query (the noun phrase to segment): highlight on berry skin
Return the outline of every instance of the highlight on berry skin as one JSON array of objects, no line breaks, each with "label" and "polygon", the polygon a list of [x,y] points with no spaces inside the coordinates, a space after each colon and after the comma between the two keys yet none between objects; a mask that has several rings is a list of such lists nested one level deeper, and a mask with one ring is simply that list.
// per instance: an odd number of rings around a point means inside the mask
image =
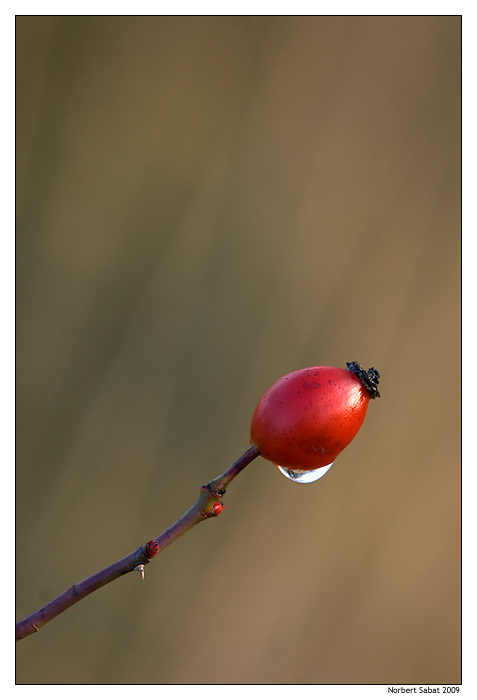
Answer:
[{"label": "highlight on berry skin", "polygon": [[336,458],[354,438],[363,424],[370,400],[380,396],[377,388],[380,376],[378,371],[373,367],[366,371],[356,362],[347,363],[347,369],[325,366],[310,367],[292,372],[282,377],[272,385],[259,401],[252,418],[250,440],[264,458],[274,463],[286,477],[298,483],[311,483],[321,478],[331,467]]}]

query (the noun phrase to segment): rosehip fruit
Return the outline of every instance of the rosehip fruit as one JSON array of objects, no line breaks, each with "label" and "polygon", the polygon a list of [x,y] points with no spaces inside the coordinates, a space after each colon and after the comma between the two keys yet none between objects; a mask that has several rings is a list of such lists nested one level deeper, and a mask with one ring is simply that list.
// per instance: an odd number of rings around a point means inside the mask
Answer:
[{"label": "rosehip fruit", "polygon": [[312,367],[296,371],[284,376],[271,386],[258,403],[253,416],[251,426],[251,443],[257,447],[262,457],[282,467],[304,471],[311,471],[331,464],[339,454],[353,439],[363,424],[370,398],[378,397],[379,373],[374,368],[364,371],[357,362],[347,363],[347,370],[328,366]]}]

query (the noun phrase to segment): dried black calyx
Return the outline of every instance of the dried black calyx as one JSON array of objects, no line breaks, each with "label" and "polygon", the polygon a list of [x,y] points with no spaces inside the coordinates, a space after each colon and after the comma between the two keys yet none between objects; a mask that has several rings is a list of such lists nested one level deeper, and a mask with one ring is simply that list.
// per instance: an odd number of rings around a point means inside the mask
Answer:
[{"label": "dried black calyx", "polygon": [[362,368],[358,362],[347,363],[347,370],[348,370],[355,374],[364,386],[372,398],[380,397],[380,394],[377,388],[380,376],[379,372],[373,367],[366,371]]}]

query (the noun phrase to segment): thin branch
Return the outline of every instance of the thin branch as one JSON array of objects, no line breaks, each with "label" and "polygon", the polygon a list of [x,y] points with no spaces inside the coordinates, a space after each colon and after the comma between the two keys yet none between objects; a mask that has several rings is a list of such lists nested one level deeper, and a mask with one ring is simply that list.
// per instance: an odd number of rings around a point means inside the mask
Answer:
[{"label": "thin branch", "polygon": [[196,502],[185,514],[163,533],[120,560],[73,586],[49,603],[16,624],[16,642],[38,631],[41,627],[77,602],[101,587],[127,573],[136,570],[144,577],[144,566],[148,564],[154,556],[199,522],[220,514],[224,507],[220,500],[223,496],[229,483],[249,464],[260,454],[258,448],[253,445],[234,464],[221,475],[201,488],[201,492]]}]

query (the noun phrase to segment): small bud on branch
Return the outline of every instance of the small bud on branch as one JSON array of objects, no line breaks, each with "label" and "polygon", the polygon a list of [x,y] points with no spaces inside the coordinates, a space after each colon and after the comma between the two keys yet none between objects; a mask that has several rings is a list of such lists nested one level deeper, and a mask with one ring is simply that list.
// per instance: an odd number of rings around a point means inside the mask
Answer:
[{"label": "small bud on branch", "polygon": [[159,546],[155,540],[150,541],[144,545],[144,553],[146,557],[150,560],[159,552]]},{"label": "small bud on branch", "polygon": [[223,504],[217,501],[213,506],[211,512],[212,516],[216,516],[220,514],[225,507],[225,504]]}]

